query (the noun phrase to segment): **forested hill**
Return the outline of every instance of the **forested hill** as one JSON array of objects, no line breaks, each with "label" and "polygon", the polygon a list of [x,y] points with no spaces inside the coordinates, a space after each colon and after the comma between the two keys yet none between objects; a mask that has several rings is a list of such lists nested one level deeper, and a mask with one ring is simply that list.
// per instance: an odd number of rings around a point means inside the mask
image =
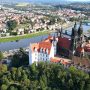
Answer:
[{"label": "forested hill", "polygon": [[[55,5],[56,8],[60,8],[59,7],[63,8],[67,8],[76,10],[80,11],[78,10],[83,11],[90,11],[90,2],[74,2],[69,4],[63,5]],[[77,8],[77,6],[78,6],[78,7]]]}]

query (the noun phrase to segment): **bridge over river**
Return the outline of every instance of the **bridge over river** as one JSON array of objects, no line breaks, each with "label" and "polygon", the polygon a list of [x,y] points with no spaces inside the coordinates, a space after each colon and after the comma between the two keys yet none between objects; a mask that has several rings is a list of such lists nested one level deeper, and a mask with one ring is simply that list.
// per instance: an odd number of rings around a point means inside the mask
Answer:
[{"label": "bridge over river", "polygon": [[90,25],[90,20],[83,20],[82,23],[87,24],[85,25]]}]

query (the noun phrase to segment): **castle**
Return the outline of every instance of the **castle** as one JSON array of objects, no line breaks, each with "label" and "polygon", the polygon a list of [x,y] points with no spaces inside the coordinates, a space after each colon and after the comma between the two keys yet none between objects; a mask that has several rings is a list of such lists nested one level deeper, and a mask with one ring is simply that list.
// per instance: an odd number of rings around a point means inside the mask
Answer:
[{"label": "castle", "polygon": [[[56,62],[60,61],[60,57],[68,57],[66,58],[72,59],[72,55],[73,56],[83,57],[86,53],[89,54],[90,54],[90,44],[86,37],[84,36],[83,31],[82,22],[80,22],[80,25],[78,29],[77,28],[77,24],[75,23],[74,27],[72,29],[72,33],[70,38],[68,38],[64,36],[62,30],[63,32],[62,28],[56,32],[57,33],[53,36],[50,36],[50,35],[44,40],[40,42],[36,43],[30,44],[29,57],[29,63],[30,65],[35,62],[44,61],[49,61]],[[69,60],[68,60],[64,58],[63,59],[62,61],[62,58],[61,59],[63,64],[64,63],[69,63]],[[55,58],[58,56],[59,56],[59,58]]]}]

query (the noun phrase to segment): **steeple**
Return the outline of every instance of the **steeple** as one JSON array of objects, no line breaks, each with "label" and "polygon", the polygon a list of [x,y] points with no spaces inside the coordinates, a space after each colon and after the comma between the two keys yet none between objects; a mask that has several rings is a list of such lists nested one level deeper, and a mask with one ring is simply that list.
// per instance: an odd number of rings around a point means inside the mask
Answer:
[{"label": "steeple", "polygon": [[83,33],[82,21],[81,20],[80,25],[78,29],[78,35],[80,38]]},{"label": "steeple", "polygon": [[71,41],[70,49],[72,52],[74,54],[77,47],[77,42],[78,36],[77,38],[78,35],[77,30],[77,26],[76,21],[73,28],[72,28]]},{"label": "steeple", "polygon": [[77,36],[78,35],[77,30],[77,25],[75,21],[74,27],[72,29],[72,34],[71,35],[73,38]]},{"label": "steeple", "polygon": [[75,36],[74,35],[74,28],[72,28],[72,32],[71,37]]},{"label": "steeple", "polygon": [[78,35],[77,30],[77,25],[75,21],[74,30],[74,36],[77,36]]},{"label": "steeple", "polygon": [[60,37],[62,37],[62,33],[63,31],[62,26],[60,32]]},{"label": "steeple", "polygon": [[74,55],[77,45],[77,42],[76,44],[77,40],[74,38],[72,38],[71,41],[70,49]]}]

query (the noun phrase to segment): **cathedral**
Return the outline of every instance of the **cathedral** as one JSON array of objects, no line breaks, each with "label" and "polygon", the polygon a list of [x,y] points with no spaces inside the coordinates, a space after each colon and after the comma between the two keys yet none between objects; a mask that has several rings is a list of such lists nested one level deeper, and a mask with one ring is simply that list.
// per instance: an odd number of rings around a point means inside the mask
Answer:
[{"label": "cathedral", "polygon": [[89,43],[88,39],[84,36],[82,22],[80,22],[80,25],[77,29],[77,25],[75,22],[73,29],[72,27],[72,32],[70,38],[65,37],[62,32],[62,27],[61,30],[57,31],[58,42],[57,45],[57,54],[62,55],[69,58],[73,56],[83,57],[85,54],[85,52],[88,52],[86,51],[90,52],[90,48],[86,46],[88,45],[86,44],[90,44]]}]

